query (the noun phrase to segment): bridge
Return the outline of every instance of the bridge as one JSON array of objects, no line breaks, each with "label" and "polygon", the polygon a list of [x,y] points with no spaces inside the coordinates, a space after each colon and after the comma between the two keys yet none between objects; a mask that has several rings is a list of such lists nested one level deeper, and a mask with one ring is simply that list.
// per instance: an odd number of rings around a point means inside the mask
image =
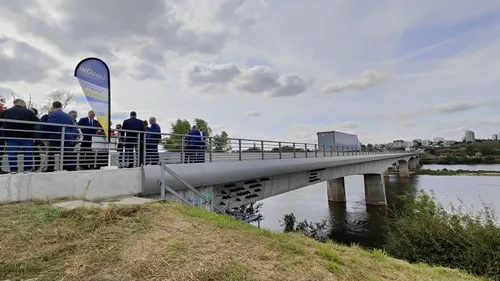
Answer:
[{"label": "bridge", "polygon": [[[161,139],[169,141],[169,147],[158,152],[161,165],[147,165],[148,148],[155,152],[157,148],[142,146],[142,150],[134,153],[132,163],[127,163],[131,168],[120,169],[117,167],[122,161],[123,152],[117,147],[106,143],[93,133],[91,162],[100,169],[64,171],[69,164],[78,167],[82,160],[87,164],[89,151],[70,151],[63,147],[52,147],[55,142],[53,136],[49,139],[35,135],[32,139],[46,142],[45,149],[54,152],[48,156],[53,158],[53,164],[57,171],[49,173],[38,172],[16,173],[0,175],[0,202],[7,202],[27,200],[42,200],[64,197],[84,198],[90,200],[97,200],[123,196],[137,195],[150,196],[161,195],[164,199],[183,202],[221,211],[224,211],[321,182],[327,182],[328,196],[325,200],[336,202],[346,202],[344,177],[352,175],[364,175],[366,204],[375,205],[386,205],[384,177],[387,173],[388,168],[395,165],[399,166],[399,177],[410,177],[410,170],[419,167],[419,154],[414,152],[403,152],[397,153],[321,147],[317,144],[292,142],[239,139],[215,140],[207,137],[203,163],[193,163],[189,158],[186,162],[186,155],[192,155],[184,140],[188,136],[165,134],[161,134]],[[91,128],[78,126],[68,126],[51,132],[57,132],[61,135],[58,143],[67,143],[70,128],[85,129]],[[27,166],[22,159],[10,160],[7,166],[22,169]],[[146,135],[139,132],[125,131],[141,135],[134,143],[147,142]],[[40,149],[39,164],[43,162],[43,154]],[[9,120],[3,120],[3,122],[34,123]],[[57,124],[44,124],[50,126],[62,126]],[[141,166],[140,159],[147,164]],[[172,143],[173,139],[180,140],[176,143]],[[14,137],[2,137],[8,140]],[[83,153],[86,158],[81,160]],[[41,148],[34,146],[35,150]]]}]

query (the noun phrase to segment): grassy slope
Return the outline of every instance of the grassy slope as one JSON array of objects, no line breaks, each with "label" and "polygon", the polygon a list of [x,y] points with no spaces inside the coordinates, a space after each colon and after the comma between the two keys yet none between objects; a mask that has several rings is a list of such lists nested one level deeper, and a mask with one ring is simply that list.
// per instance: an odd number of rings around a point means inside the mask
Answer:
[{"label": "grassy slope", "polygon": [[0,280],[10,279],[15,280],[33,278],[37,280],[169,280],[332,280],[454,280],[480,280],[458,271],[421,265],[413,265],[388,257],[380,250],[371,252],[355,247],[347,247],[332,243],[322,244],[297,234],[284,234],[261,230],[228,217],[206,212],[196,208],[172,204],[157,203],[145,206],[111,207],[103,210],[99,209],[81,208],[69,211],[62,211],[47,204],[31,203],[0,205]]}]

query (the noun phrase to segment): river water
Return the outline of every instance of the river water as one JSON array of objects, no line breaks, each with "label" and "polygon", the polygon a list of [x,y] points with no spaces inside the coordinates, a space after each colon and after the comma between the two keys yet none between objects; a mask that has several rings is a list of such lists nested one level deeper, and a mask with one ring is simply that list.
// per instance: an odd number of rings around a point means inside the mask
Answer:
[{"label": "river water", "polygon": [[[298,221],[306,220],[315,222],[325,219],[329,222],[330,228],[329,237],[336,241],[349,244],[357,243],[366,247],[381,247],[385,244],[386,234],[385,206],[366,206],[364,200],[364,185],[363,176],[351,176],[345,178],[346,194],[347,203],[329,203],[327,199],[327,190],[325,182],[314,185],[260,201],[264,204],[260,212],[265,218],[261,223],[261,227],[277,231],[283,231],[280,222],[285,214],[293,213]],[[466,210],[473,212],[480,210],[484,203],[500,214],[500,176],[434,176],[422,175],[409,178],[401,178],[391,175],[385,182],[387,199],[388,203],[397,207],[401,205],[399,196],[411,191],[415,188],[433,192],[438,201],[447,209],[451,204],[458,206],[462,202]],[[431,169],[500,170],[500,165],[424,165],[423,169]]]}]

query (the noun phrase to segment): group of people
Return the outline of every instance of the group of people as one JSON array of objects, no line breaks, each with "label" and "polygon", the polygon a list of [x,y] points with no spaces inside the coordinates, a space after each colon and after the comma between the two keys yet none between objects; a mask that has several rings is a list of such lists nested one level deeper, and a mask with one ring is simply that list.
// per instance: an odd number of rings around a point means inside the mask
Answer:
[{"label": "group of people", "polygon": [[189,131],[187,136],[185,140],[184,161],[186,163],[205,163],[206,147],[206,136],[203,128],[198,128],[195,124]]},{"label": "group of people", "polygon": [[[55,154],[63,154],[63,169],[68,171],[96,169],[107,165],[108,150],[97,152],[92,149],[93,136],[106,134],[96,118],[94,111],[89,111],[87,117],[80,118],[77,122],[78,115],[76,111],[64,112],[62,103],[58,101],[53,102],[51,111],[38,118],[38,110],[34,108],[28,108],[24,100],[15,98],[13,107],[6,109],[0,103],[0,160],[7,147],[10,170],[11,173],[18,173],[17,156],[21,151],[24,155],[23,170],[27,172],[35,171],[52,172],[56,170],[55,159]],[[134,149],[138,159],[138,164],[142,166],[145,158],[146,164],[159,164],[158,146],[161,141],[161,129],[154,117],[149,118],[149,122],[138,119],[136,112],[131,112],[129,119],[123,121],[123,125],[116,125],[116,130],[110,132],[111,136],[117,139],[117,146],[116,150],[120,152],[119,161],[121,167],[133,167],[134,159]],[[0,174],[8,173],[2,169],[0,161]],[[47,162],[42,160],[42,156],[46,156]],[[143,158],[144,147],[147,153]],[[98,162],[98,158],[106,160]]]}]

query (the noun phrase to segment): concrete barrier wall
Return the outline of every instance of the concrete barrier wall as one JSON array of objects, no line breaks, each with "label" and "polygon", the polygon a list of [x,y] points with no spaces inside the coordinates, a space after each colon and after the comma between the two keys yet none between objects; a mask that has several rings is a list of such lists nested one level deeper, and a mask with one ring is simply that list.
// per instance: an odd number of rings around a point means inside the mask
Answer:
[{"label": "concrete barrier wall", "polygon": [[71,172],[37,173],[27,174],[10,174],[0,176],[0,203],[30,200],[42,200],[53,199],[63,197],[72,197],[93,200],[139,194],[142,186],[142,168],[134,168],[132,169],[98,170]]}]

